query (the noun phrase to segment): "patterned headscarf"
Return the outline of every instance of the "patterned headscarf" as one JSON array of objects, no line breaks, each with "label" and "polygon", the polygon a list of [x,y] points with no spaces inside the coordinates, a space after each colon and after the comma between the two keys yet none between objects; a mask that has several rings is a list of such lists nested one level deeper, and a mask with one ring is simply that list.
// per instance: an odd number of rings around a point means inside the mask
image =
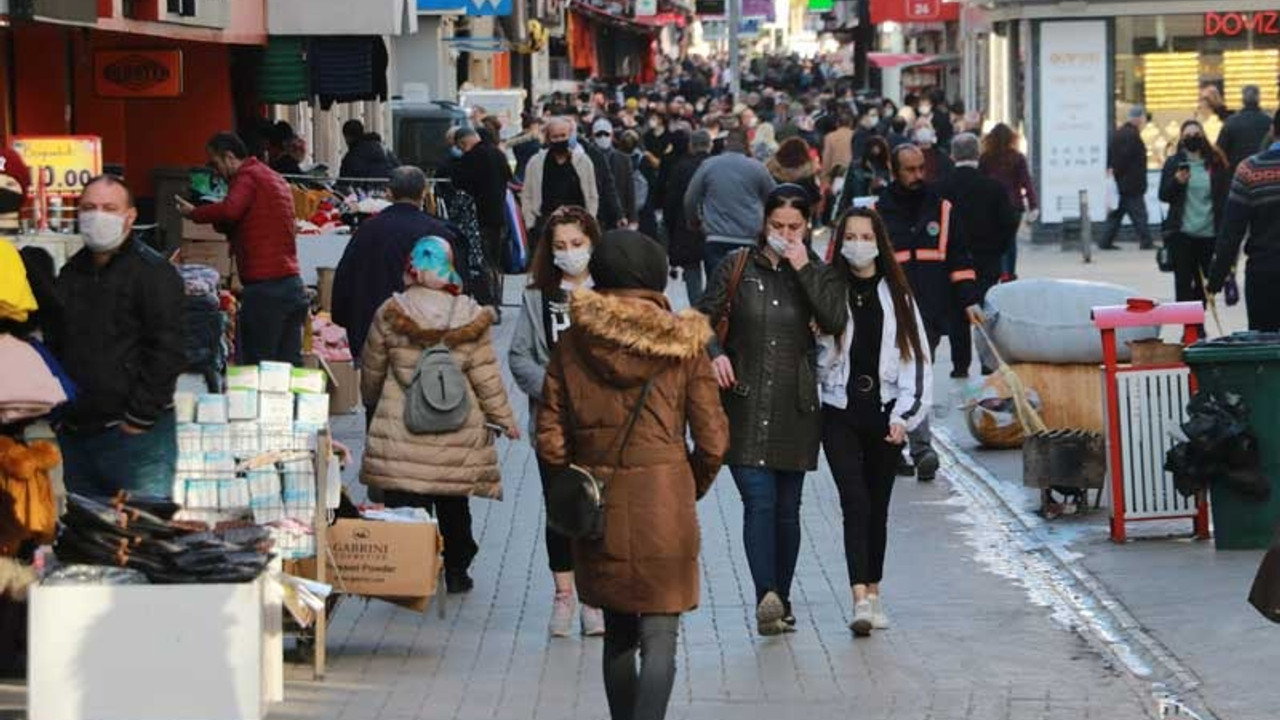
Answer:
[{"label": "patterned headscarf", "polygon": [[461,293],[462,279],[454,268],[452,249],[447,240],[437,236],[425,236],[417,241],[407,259],[406,266],[406,285],[420,285],[432,289],[441,290],[457,295]]}]

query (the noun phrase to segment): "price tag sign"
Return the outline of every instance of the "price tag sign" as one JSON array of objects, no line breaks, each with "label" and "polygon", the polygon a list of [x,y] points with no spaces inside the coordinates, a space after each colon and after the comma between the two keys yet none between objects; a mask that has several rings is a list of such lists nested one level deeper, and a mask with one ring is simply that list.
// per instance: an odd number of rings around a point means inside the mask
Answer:
[{"label": "price tag sign", "polygon": [[29,192],[33,196],[42,185],[47,194],[74,196],[80,194],[88,181],[102,172],[101,138],[95,136],[68,135],[64,136],[15,136],[12,143],[13,147],[30,169],[32,177]]}]

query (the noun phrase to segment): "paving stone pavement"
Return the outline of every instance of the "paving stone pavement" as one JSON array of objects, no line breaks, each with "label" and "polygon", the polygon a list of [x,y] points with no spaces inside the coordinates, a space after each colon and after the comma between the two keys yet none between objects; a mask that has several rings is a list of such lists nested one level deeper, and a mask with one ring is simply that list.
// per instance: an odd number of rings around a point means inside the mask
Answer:
[{"label": "paving stone pavement", "polygon": [[[885,597],[894,628],[855,641],[846,627],[851,615],[837,494],[825,463],[807,478],[802,515],[804,541],[793,594],[800,632],[780,638],[755,638],[751,583],[741,539],[741,502],[726,470],[699,508],[703,542],[702,606],[682,619],[677,680],[668,718],[679,720],[852,716],[869,720],[1056,720],[1098,718],[1122,720],[1151,717],[1149,692],[1029,599],[1023,587],[980,564],[970,532],[965,495],[943,478],[929,485],[900,479],[893,502]],[[549,640],[546,633],[553,591],[545,554],[540,480],[528,442],[502,442],[504,501],[472,501],[475,530],[481,549],[473,568],[476,590],[465,597],[449,596],[444,620],[433,609],[420,615],[381,602],[343,601],[330,630],[328,678],[314,683],[306,666],[290,666],[287,702],[272,708],[271,720],[454,720],[528,718],[600,720],[608,715],[600,677],[600,639]],[[334,424],[337,436],[359,451],[363,420],[353,415]],[[504,350],[514,327],[515,307],[508,309],[496,342]],[[522,418],[527,405],[508,377],[508,389]]]}]

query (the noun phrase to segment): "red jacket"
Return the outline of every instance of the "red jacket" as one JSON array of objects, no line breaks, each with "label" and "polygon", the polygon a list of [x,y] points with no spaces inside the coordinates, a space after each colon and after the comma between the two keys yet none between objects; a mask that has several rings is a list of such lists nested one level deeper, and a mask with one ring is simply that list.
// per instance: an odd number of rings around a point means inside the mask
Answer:
[{"label": "red jacket", "polygon": [[255,158],[247,158],[231,180],[227,196],[222,202],[198,207],[189,216],[193,222],[219,225],[227,232],[241,282],[257,282],[297,276],[299,272],[295,239],[295,213],[292,194],[288,184],[268,166]]}]

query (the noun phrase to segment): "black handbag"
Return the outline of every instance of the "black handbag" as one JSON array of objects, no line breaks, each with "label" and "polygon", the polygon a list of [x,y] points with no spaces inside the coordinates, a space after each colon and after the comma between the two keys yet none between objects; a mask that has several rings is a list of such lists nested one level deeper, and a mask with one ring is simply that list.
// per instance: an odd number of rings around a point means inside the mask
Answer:
[{"label": "black handbag", "polygon": [[[604,496],[607,485],[585,468],[574,463],[557,469],[549,480],[545,497],[548,526],[559,533],[574,540],[598,540],[604,536]],[[612,468],[610,480],[617,470],[655,378],[649,378],[644,383],[636,403],[623,430],[619,435],[617,459]],[[571,422],[572,418],[572,408],[566,408]]]}]

